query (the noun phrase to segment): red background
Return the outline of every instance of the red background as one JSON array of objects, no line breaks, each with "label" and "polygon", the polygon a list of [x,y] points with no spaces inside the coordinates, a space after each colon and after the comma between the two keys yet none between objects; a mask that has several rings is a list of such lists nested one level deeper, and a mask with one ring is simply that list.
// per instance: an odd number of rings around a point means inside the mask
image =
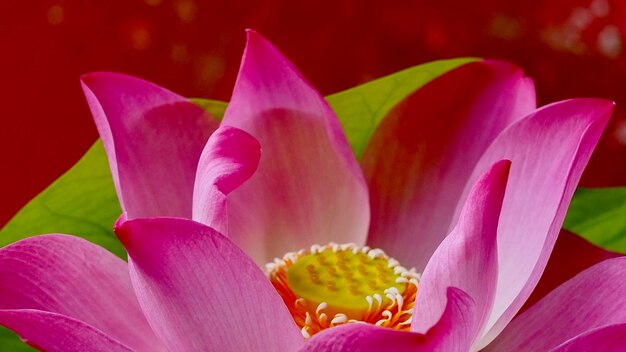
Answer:
[{"label": "red background", "polygon": [[325,95],[429,60],[459,56],[477,56],[506,59],[523,67],[536,81],[540,104],[573,97],[588,96],[604,97],[618,101],[618,110],[583,179],[585,186],[626,185],[626,42],[626,3],[618,0],[583,0],[401,1],[339,1],[321,0],[308,2],[283,0],[246,2],[214,0],[7,1],[0,1],[0,147],[2,159],[0,178],[0,224],[4,224],[19,208],[77,161],[98,136],[77,83],[81,73],[97,70],[115,70],[143,77],[184,95],[228,100],[236,74],[245,39],[243,28],[254,28],[276,44]]}]

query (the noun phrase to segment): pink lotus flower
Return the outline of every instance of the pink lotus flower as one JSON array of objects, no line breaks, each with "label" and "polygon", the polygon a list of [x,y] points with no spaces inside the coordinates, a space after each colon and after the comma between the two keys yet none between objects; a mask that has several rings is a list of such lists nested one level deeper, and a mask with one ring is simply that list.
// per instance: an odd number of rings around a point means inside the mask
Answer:
[{"label": "pink lotus flower", "polygon": [[[79,238],[65,235],[46,235],[29,238],[0,249],[0,321],[34,346],[51,351],[203,351],[212,350],[255,351],[418,351],[618,350],[626,337],[626,258],[608,259],[582,272],[518,315],[546,266],[577,181],[611,113],[613,104],[599,99],[575,99],[536,109],[532,82],[509,63],[486,61],[468,64],[445,75],[420,90],[391,112],[374,133],[358,166],[335,116],[324,100],[276,49],[251,31],[235,90],[220,128],[206,113],[183,98],[143,81],[116,74],[92,74],[82,78],[86,94],[108,154],[117,192],[126,215],[116,224],[116,234],[129,253],[128,264],[104,250]],[[365,244],[385,250],[415,272],[406,270],[379,250],[364,248]],[[274,259],[269,278],[258,267]],[[390,277],[394,279],[382,296],[378,284]],[[340,271],[344,276],[333,283],[322,281]],[[350,291],[365,291],[360,299],[348,300]],[[309,275],[310,282],[280,275]],[[370,324],[348,323],[358,315]],[[328,293],[328,301],[316,302],[321,293]],[[321,287],[302,291],[310,283]],[[380,277],[367,277],[377,269]]]}]

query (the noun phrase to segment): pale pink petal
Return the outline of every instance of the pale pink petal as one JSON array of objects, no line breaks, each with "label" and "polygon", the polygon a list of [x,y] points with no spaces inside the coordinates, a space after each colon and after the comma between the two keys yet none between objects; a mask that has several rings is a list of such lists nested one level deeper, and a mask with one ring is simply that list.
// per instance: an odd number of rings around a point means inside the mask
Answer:
[{"label": "pale pink petal", "polygon": [[594,245],[583,238],[562,228],[558,237],[557,241],[548,261],[546,268],[537,285],[521,310],[522,311],[531,306],[551,291],[566,281],[585,269],[604,260],[620,256],[620,254],[608,251]]},{"label": "pale pink petal", "polygon": [[467,200],[456,226],[436,250],[426,267],[421,278],[411,327],[412,331],[425,332],[439,319],[446,306],[446,291],[448,287],[456,287],[467,293],[476,304],[476,318],[471,337],[471,343],[478,336],[489,315],[493,303],[497,277],[497,235],[498,221],[505,191],[510,164],[508,160],[502,160],[491,167],[474,186]]},{"label": "pale pink petal", "polygon": [[364,244],[369,220],[369,207],[367,190],[359,167],[350,150],[338,120],[324,99],[274,47],[257,33],[248,30],[248,41],[232,98],[222,124],[239,128],[249,133],[260,142],[263,152],[258,169],[251,179],[228,196],[229,236],[260,264],[264,264],[276,257],[282,257],[286,252],[306,248],[315,243],[325,244],[331,241]]},{"label": "pale pink petal", "polygon": [[169,218],[127,220],[116,228],[116,233],[128,251],[131,276],[140,304],[153,329],[163,341],[169,351],[294,351],[303,343],[303,338],[282,300],[257,265],[226,237],[199,223],[184,219]]},{"label": "pale pink petal", "polygon": [[512,165],[498,230],[498,281],[494,305],[487,327],[489,333],[480,344],[484,345],[493,339],[514,316],[534,289],[545,267],[563,222],[566,210],[582,172],[613,110],[613,103],[598,99],[576,99],[552,104],[542,108],[508,128],[498,137],[481,158],[471,179],[475,179],[497,160],[510,159]]},{"label": "pale pink petal", "polygon": [[450,288],[446,291],[448,300],[445,310],[437,323],[425,334],[399,331],[362,323],[352,323],[325,330],[315,335],[301,348],[299,352],[348,352],[352,351],[367,352],[384,352],[415,351],[424,352],[428,351],[465,352],[469,350],[475,324],[475,308],[472,299],[460,289]]},{"label": "pale pink petal", "polygon": [[626,257],[620,257],[606,260],[589,268],[563,284],[514,319],[488,347],[487,351],[514,351],[518,350],[539,351],[547,351],[566,341],[592,329],[612,324],[626,323]]},{"label": "pale pink petal", "polygon": [[122,260],[102,248],[80,238],[66,235],[44,235],[27,238],[0,249],[0,310],[33,309],[62,314],[90,325],[133,349],[157,351],[161,349],[138,304],[131,285],[127,264]]},{"label": "pale pink petal", "polygon": [[551,352],[622,352],[625,350],[626,342],[626,324],[615,324],[593,329],[566,342],[551,350]]},{"label": "pale pink petal", "polygon": [[132,349],[90,325],[64,315],[36,310],[23,309],[25,310],[0,310],[0,324],[14,331],[28,344],[40,350],[50,352],[132,352]]},{"label": "pale pink petal", "polygon": [[179,95],[140,79],[120,74],[103,72],[87,74],[81,77],[82,87],[107,153],[117,193],[123,210],[127,212],[129,218],[157,216],[175,216],[191,218],[192,212],[192,196],[197,164],[204,146],[209,136],[218,127],[218,122],[200,108]]},{"label": "pale pink petal", "polygon": [[375,132],[362,158],[362,164],[369,184],[372,212],[372,221],[367,244],[383,249],[406,266],[415,267],[421,271],[436,248],[454,225],[454,211],[471,174],[477,161],[489,145],[501,131],[530,112],[535,108],[534,85],[519,68],[507,63],[494,61],[483,61],[464,65],[438,78],[416,92],[397,107],[385,118]]},{"label": "pale pink petal", "polygon": [[247,133],[234,127],[224,126],[217,130],[209,139],[202,153],[198,166],[194,188],[193,211],[193,220],[203,223],[224,234],[228,234],[228,224],[226,196],[242,184],[252,176],[258,165],[261,151],[259,143]]}]

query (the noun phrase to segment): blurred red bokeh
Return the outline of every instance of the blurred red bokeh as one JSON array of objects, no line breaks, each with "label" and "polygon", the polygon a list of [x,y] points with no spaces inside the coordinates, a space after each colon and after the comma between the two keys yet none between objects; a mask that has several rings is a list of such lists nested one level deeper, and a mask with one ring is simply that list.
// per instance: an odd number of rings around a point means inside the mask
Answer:
[{"label": "blurred red bokeh", "polygon": [[583,179],[584,186],[626,185],[626,57],[624,53],[626,33],[626,2],[618,0],[496,0],[477,2],[454,0],[424,1],[287,1],[118,0],[98,1],[59,0],[55,1],[1,1],[0,6],[0,58],[2,171],[0,175],[0,224],[4,224],[19,208],[77,161],[98,136],[77,82],[81,73],[97,70],[111,70],[129,73],[155,82],[184,95],[228,100],[237,71],[245,38],[244,27],[255,28],[279,47],[325,95],[389,73],[430,60],[460,56],[476,56],[505,59],[520,65],[536,82],[540,104],[573,97],[592,96],[610,98],[618,103],[617,113],[603,139]]}]

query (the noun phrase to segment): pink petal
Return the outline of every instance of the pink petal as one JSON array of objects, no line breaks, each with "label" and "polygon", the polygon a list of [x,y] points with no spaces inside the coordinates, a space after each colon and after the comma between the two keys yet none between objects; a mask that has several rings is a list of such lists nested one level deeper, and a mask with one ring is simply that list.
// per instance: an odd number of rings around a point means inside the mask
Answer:
[{"label": "pink petal", "polygon": [[226,196],[242,184],[252,176],[258,165],[261,151],[259,143],[247,133],[234,127],[224,126],[217,130],[209,139],[204,149],[199,162],[194,189],[193,210],[193,219],[203,223],[224,234],[228,233]]},{"label": "pink petal", "polygon": [[427,348],[427,337],[423,334],[394,330],[364,323],[349,323],[340,326],[325,330],[315,335],[308,341],[304,345],[299,352],[380,352],[423,351],[431,351],[432,349]]},{"label": "pink petal", "polygon": [[412,331],[424,332],[436,323],[446,306],[446,291],[448,287],[456,287],[467,293],[476,304],[476,320],[472,330],[471,343],[478,336],[489,315],[493,302],[495,292],[497,275],[497,235],[498,221],[505,191],[510,164],[506,159],[494,164],[473,187],[464,207],[457,225],[436,250],[426,267],[421,278],[411,327]]},{"label": "pink petal", "polygon": [[406,266],[414,266],[421,272],[434,251],[455,223],[454,211],[476,163],[489,145],[502,130],[535,108],[534,86],[531,80],[525,77],[520,69],[507,63],[492,61],[468,63],[444,75],[417,91],[388,115],[375,132],[362,158],[362,164],[369,184],[372,210],[372,222],[367,242],[374,247],[382,248]]},{"label": "pink petal", "polygon": [[[142,350],[161,350],[160,345],[146,321],[135,297],[130,281],[127,264],[122,260],[105,250],[81,238],[65,235],[43,235],[25,239],[0,249],[0,309],[7,310],[30,309],[52,312],[67,316],[90,325],[133,349]],[[43,319],[37,324],[41,324],[49,320]]]},{"label": "pink petal", "polygon": [[621,256],[619,254],[608,251],[594,245],[583,238],[575,234],[563,229],[561,230],[548,262],[546,268],[532,294],[524,304],[522,311],[531,306],[551,291],[566,281],[585,269],[604,260]]},{"label": "pink petal", "polygon": [[512,351],[517,350],[540,351],[547,351],[576,336],[596,328],[611,324],[626,323],[626,257],[620,257],[606,260],[589,268],[557,288],[542,299],[536,304],[515,318],[488,347],[488,351]]},{"label": "pink petal", "polygon": [[338,120],[324,99],[274,47],[257,33],[248,30],[248,42],[232,98],[222,124],[234,126],[248,132],[261,143],[263,154],[257,171],[248,182],[228,196],[229,236],[260,264],[267,263],[275,257],[282,257],[286,252],[308,247],[314,243],[325,244],[331,241],[364,244],[369,220],[368,194],[360,169],[351,152]]},{"label": "pink petal", "polygon": [[615,324],[591,330],[572,339],[560,345],[550,352],[578,352],[582,351],[589,352],[623,352],[626,345],[626,324]]},{"label": "pink petal", "polygon": [[552,104],[542,108],[505,130],[494,142],[485,153],[478,164],[472,179],[476,178],[497,160],[510,159],[512,165],[498,230],[498,258],[499,268],[496,298],[488,324],[489,334],[482,341],[482,346],[493,339],[513,317],[530,295],[546,265],[564,218],[567,207],[583,170],[613,110],[613,103],[598,99],[577,99]]},{"label": "pink petal", "polygon": [[473,302],[469,296],[459,289],[449,288],[447,292],[448,302],[441,318],[426,334],[407,332],[378,327],[374,325],[359,323],[351,323],[325,330],[315,335],[301,348],[299,352],[343,352],[354,351],[365,352],[430,351],[469,351],[472,337],[467,327],[475,327],[475,308]]},{"label": "pink petal", "polygon": [[132,349],[90,325],[75,319],[59,314],[36,310],[23,309],[25,310],[0,310],[0,324],[14,331],[28,344],[42,351],[57,352],[130,352]]},{"label": "pink petal", "polygon": [[164,342],[168,351],[252,351],[256,350],[273,351],[291,351],[296,349],[304,342],[302,336],[283,302],[259,268],[229,239],[206,226],[189,220],[172,218],[134,219],[120,224],[116,233],[128,251],[131,276],[140,303],[153,329]]},{"label": "pink petal", "polygon": [[204,146],[209,136],[219,124],[200,108],[190,102],[186,99],[158,86],[140,79],[120,74],[103,72],[84,75],[81,79],[82,87],[107,153],[118,196],[123,210],[127,212],[130,218],[157,216],[175,216],[191,218],[192,212],[192,196],[197,164]]}]

